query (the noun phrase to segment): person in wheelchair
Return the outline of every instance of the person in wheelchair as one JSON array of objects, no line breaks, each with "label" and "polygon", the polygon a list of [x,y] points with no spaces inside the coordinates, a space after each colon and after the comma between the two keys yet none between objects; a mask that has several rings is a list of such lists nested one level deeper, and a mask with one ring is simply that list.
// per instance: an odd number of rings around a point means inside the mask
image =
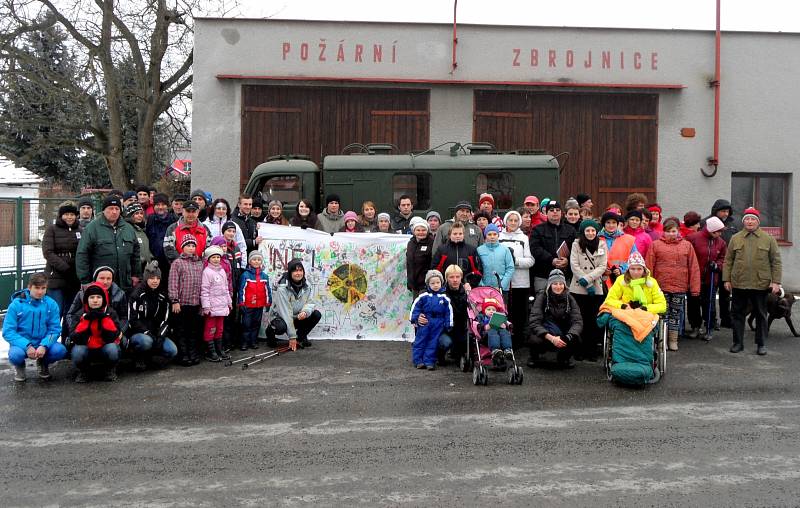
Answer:
[{"label": "person in wheelchair", "polygon": [[617,309],[635,309],[640,308],[654,314],[664,314],[667,309],[666,299],[655,278],[651,276],[650,271],[646,266],[644,259],[638,252],[633,252],[628,259],[628,268],[623,277],[618,277],[607,294],[604,304]]},{"label": "person in wheelchair", "polygon": [[664,346],[663,327],[659,318],[667,309],[666,299],[657,282],[651,275],[641,254],[633,252],[628,259],[628,268],[623,277],[618,277],[611,288],[600,310],[600,314],[597,320],[598,326],[605,328],[604,355],[608,378],[621,384],[638,385],[657,382],[660,378],[666,361],[666,351]]},{"label": "person in wheelchair", "polygon": [[528,363],[528,367],[537,367],[540,363],[540,355],[549,352],[555,351],[558,365],[563,368],[570,368],[574,366],[571,359],[575,352],[580,351],[580,337],[583,327],[583,323],[580,310],[573,296],[569,293],[563,271],[554,268],[549,275],[546,288],[535,297],[529,322],[531,355]]}]

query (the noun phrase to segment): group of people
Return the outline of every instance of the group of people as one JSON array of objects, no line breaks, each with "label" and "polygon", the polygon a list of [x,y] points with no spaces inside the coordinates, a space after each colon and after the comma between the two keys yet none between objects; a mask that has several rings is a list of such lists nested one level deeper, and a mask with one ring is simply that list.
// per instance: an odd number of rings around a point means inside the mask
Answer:
[{"label": "group of people", "polygon": [[[591,197],[583,194],[564,202],[528,196],[521,207],[502,216],[493,212],[494,198],[486,193],[479,198],[480,210],[474,214],[469,201],[456,204],[454,217],[433,230],[422,218],[411,218],[406,264],[409,290],[416,296],[410,317],[417,331],[412,361],[415,367],[432,369],[446,361],[447,352],[454,360],[464,353],[468,329],[465,293],[476,285],[492,286],[502,291],[509,327],[503,319],[490,320],[497,309],[497,302],[484,302],[479,318],[492,357],[501,362],[515,348],[530,347],[529,366],[536,366],[544,353],[555,350],[558,364],[572,367],[572,359],[596,361],[603,334],[597,323],[598,314],[605,308],[641,308],[667,319],[667,349],[677,352],[680,338],[701,338],[710,342],[714,329],[733,328],[732,354],[744,349],[744,320],[751,311],[757,323],[755,338],[757,355],[766,355],[767,319],[766,294],[780,292],[781,260],[776,240],[760,228],[760,212],[752,207],[743,210],[741,232],[733,220],[731,202],[718,199],[705,219],[692,210],[680,218],[663,216],[661,207],[640,193],[629,194],[624,206],[612,202],[596,220]],[[722,321],[717,321],[717,294]]]},{"label": "group of people", "polygon": [[[200,190],[171,199],[144,186],[130,193],[113,192],[105,196],[96,216],[92,199],[64,202],[59,208],[56,220],[45,231],[42,247],[46,261],[45,272],[31,275],[27,288],[15,293],[3,324],[3,338],[10,343],[9,356],[17,382],[26,381],[26,359],[36,360],[39,378],[48,379],[50,364],[69,356],[77,370],[76,382],[87,382],[101,374],[106,381],[117,380],[117,365],[121,358],[129,358],[138,370],[165,364],[174,359],[186,366],[198,364],[202,355],[210,362],[223,361],[232,347],[258,349],[260,332],[271,346],[285,333],[291,348],[310,347],[309,334],[322,317],[312,301],[303,265],[298,259],[289,263],[285,274],[273,286],[264,268],[254,205],[262,205],[244,193],[233,210],[224,198],[213,199]],[[268,213],[263,219],[275,221],[276,214]]]},{"label": "group of people", "polygon": [[[757,353],[766,354],[766,293],[780,291],[780,254],[775,240],[759,227],[759,211],[744,209],[742,231],[733,223],[731,203],[719,199],[704,220],[695,212],[664,218],[661,207],[640,194],[629,194],[624,206],[613,204],[597,215],[590,196],[582,194],[565,202],[528,196],[519,208],[498,214],[492,194],[481,194],[476,211],[468,200],[456,203],[454,216],[444,221],[437,211],[429,211],[425,218],[415,216],[412,197],[400,196],[392,213],[378,212],[372,201],[363,202],[360,214],[343,210],[336,194],[326,196],[324,208],[316,214],[311,200],[301,199],[288,219],[280,201],[263,202],[243,193],[234,208],[223,198],[214,199],[202,190],[170,198],[143,186],[132,193],[110,192],[96,216],[92,199],[64,203],[43,237],[46,272],[31,276],[27,288],[15,294],[2,328],[17,381],[24,381],[26,358],[37,360],[39,377],[49,378],[48,365],[69,355],[78,370],[76,381],[87,382],[95,366],[101,368],[105,379],[114,381],[119,358],[130,357],[138,369],[175,359],[183,365],[196,365],[202,356],[213,363],[229,357],[230,348],[257,349],[260,336],[271,346],[284,334],[292,348],[312,346],[308,336],[320,320],[302,262],[294,259],[274,286],[264,270],[258,222],[333,232],[409,234],[406,258],[407,288],[415,296],[410,316],[417,333],[412,361],[417,368],[430,368],[463,354],[467,339],[467,293],[475,286],[493,286],[502,292],[503,301],[481,302],[480,319],[493,355],[499,362],[516,348],[530,347],[529,365],[537,364],[542,354],[555,350],[559,364],[570,367],[573,358],[595,360],[601,335],[595,320],[602,305],[640,307],[667,317],[669,350],[677,351],[679,337],[701,337],[709,341],[715,328],[733,326],[732,353],[743,350],[744,319],[749,305],[755,314]],[[506,321],[493,316],[499,309],[507,310]],[[715,301],[718,292],[721,322],[717,323]]]}]

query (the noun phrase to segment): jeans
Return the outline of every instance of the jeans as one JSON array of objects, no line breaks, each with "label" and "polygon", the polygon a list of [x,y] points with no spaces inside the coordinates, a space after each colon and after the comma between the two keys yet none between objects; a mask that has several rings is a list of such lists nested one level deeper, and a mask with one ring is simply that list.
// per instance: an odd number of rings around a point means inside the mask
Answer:
[{"label": "jeans", "polygon": [[260,325],[262,319],[264,308],[252,308],[242,307],[240,311],[242,318],[242,344],[245,345],[252,346],[256,344]]},{"label": "jeans", "polygon": [[752,307],[751,311],[755,316],[756,329],[755,330],[755,343],[759,346],[763,346],[768,335],[768,317],[766,301],[769,290],[741,289],[733,288],[732,292],[731,309],[731,316],[733,336],[733,343],[739,345],[743,345],[745,320],[748,309],[748,302]]},{"label": "jeans", "polygon": [[160,341],[160,351],[153,351],[154,347],[154,339],[148,335],[143,333],[136,333],[131,338],[131,346],[137,354],[158,354],[168,359],[174,358],[178,352],[176,345],[168,338],[164,338]]},{"label": "jeans", "polygon": [[[67,353],[65,346],[57,342],[47,348],[47,351],[44,357],[44,362],[48,365],[60,360],[66,357]],[[26,351],[16,346],[11,346],[8,353],[9,362],[14,366],[19,367],[24,365],[27,357]]]},{"label": "jeans", "polygon": [[506,329],[500,328],[499,329],[491,328],[487,332],[488,344],[489,349],[493,351],[497,349],[501,349],[504,350],[512,348],[512,340],[510,332]]},{"label": "jeans", "polygon": [[72,361],[76,368],[83,370],[89,367],[90,363],[94,362],[106,364],[109,368],[115,366],[119,359],[120,353],[120,347],[115,343],[104,344],[103,348],[91,349],[84,345],[76,345],[72,347],[71,356]]}]

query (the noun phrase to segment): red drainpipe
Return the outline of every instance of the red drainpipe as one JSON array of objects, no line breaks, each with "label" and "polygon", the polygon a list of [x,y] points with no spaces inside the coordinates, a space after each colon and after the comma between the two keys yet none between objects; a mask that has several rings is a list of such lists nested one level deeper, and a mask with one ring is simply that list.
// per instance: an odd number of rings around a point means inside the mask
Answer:
[{"label": "red drainpipe", "polygon": [[714,144],[713,155],[708,161],[709,166],[713,166],[713,171],[710,172],[702,171],[705,176],[713,177],[717,171],[719,163],[720,111],[720,87],[721,63],[720,65],[721,56],[720,52],[721,40],[720,20],[721,0],[716,0],[716,23],[715,46],[715,75],[714,80],[709,83],[714,89],[715,94],[714,101]]},{"label": "red drainpipe", "polygon": [[457,7],[457,0],[454,0],[454,13],[453,30],[452,53],[452,62],[451,75],[456,70],[457,66],[456,51],[456,47],[458,42],[457,35],[456,15]]}]

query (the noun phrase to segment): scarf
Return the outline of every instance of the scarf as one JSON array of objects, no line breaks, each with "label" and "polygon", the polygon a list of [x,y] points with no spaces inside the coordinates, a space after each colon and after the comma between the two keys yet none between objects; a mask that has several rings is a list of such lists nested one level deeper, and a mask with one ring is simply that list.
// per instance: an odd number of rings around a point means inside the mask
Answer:
[{"label": "scarf", "polygon": [[631,301],[636,301],[643,305],[647,305],[646,297],[642,286],[644,286],[646,282],[646,277],[641,277],[637,279],[632,279],[629,283],[633,291],[633,296]]}]

